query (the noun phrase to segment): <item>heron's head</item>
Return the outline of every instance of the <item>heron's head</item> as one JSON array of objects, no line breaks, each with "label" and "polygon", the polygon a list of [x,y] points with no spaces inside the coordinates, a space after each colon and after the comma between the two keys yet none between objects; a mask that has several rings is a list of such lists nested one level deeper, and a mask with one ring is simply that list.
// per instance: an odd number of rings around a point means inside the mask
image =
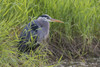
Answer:
[{"label": "heron's head", "polygon": [[46,22],[54,22],[65,23],[61,21],[56,19],[51,18],[50,16],[45,14],[45,15],[40,16],[39,15],[38,20],[48,21]]}]

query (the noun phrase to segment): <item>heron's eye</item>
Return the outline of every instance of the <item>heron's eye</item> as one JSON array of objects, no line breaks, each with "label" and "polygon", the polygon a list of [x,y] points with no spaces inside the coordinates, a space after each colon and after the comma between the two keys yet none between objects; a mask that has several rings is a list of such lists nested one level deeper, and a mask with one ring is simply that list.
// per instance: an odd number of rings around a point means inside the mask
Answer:
[{"label": "heron's eye", "polygon": [[51,19],[47,16],[43,17],[43,18],[47,19]]},{"label": "heron's eye", "polygon": [[50,19],[48,16],[45,18]]}]

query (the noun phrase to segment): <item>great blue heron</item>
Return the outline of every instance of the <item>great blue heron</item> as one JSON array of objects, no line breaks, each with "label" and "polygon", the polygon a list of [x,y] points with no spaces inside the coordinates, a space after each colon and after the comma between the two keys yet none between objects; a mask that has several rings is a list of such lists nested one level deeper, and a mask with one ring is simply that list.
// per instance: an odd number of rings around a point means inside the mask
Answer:
[{"label": "great blue heron", "polygon": [[33,50],[38,47],[43,40],[46,40],[49,34],[49,29],[50,27],[49,22],[58,22],[63,23],[63,22],[59,20],[53,19],[48,15],[43,15],[41,16],[40,16],[35,20],[34,21],[29,23],[23,30],[21,33],[20,37],[20,41],[18,46],[18,50],[20,50],[22,52],[28,52],[32,49]]}]

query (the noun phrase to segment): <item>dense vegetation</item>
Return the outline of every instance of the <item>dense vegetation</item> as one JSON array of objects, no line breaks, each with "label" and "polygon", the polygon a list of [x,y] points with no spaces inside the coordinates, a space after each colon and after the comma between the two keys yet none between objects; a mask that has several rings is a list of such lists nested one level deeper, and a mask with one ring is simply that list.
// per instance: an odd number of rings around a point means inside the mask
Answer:
[{"label": "dense vegetation", "polygon": [[[41,67],[48,66],[53,67],[51,61],[55,60],[59,63],[61,59],[65,59],[67,58],[71,60],[73,59],[80,58],[85,57],[83,58],[95,57],[99,57],[100,55],[100,0],[0,0],[0,67],[16,67],[20,66],[25,67]],[[51,28],[50,29],[50,34],[48,42],[48,46],[46,50],[45,51],[42,49],[46,46],[44,46],[40,49],[38,49],[30,55],[26,55],[28,54],[18,52],[16,45],[17,45],[19,38],[18,38],[22,29],[26,26],[25,25],[34,20],[40,15],[42,15],[43,14],[47,14],[51,16],[52,18],[59,19],[65,22],[63,23],[65,24],[55,23],[50,23]],[[21,57],[17,57],[20,53]]]}]

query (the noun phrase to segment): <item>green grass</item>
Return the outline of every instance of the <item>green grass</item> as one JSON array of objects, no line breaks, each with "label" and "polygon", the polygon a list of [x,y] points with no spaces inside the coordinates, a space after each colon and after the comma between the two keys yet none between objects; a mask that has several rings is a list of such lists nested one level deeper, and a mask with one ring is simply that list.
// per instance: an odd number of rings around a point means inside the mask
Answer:
[{"label": "green grass", "polygon": [[[100,44],[100,1],[98,0],[0,0],[0,63],[1,67],[12,67],[12,66],[16,67],[20,66],[25,67],[39,67],[43,66],[43,67],[47,66],[50,67],[54,67],[49,65],[52,64],[48,62],[47,53],[50,52],[51,51],[54,54],[53,59],[59,60],[62,55],[65,56],[62,58],[67,58],[71,59],[79,57],[89,56],[99,56],[100,50],[99,46]],[[53,49],[48,50],[48,48],[46,52],[43,52],[41,48],[41,50],[37,50],[36,52],[32,53],[32,57],[31,55],[23,54],[22,52],[21,56],[23,57],[17,57],[19,53],[16,46],[18,41],[18,37],[19,37],[21,31],[25,26],[27,24],[31,21],[36,19],[39,15],[43,15],[41,14],[47,14],[51,16],[53,18],[58,19],[64,21],[64,24],[56,23],[50,23],[51,28],[50,29],[50,36],[51,36],[49,41],[50,47],[51,48]],[[26,59],[27,58],[29,59]]]}]

